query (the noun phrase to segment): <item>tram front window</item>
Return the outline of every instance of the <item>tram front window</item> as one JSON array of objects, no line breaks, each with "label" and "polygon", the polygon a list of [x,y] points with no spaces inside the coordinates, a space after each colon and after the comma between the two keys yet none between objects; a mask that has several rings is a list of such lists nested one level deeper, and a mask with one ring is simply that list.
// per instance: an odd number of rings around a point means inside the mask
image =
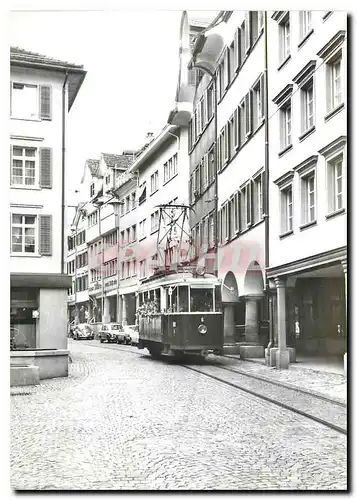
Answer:
[{"label": "tram front window", "polygon": [[197,289],[191,288],[191,296],[190,303],[191,309],[190,307],[191,312],[213,312],[213,289]]}]

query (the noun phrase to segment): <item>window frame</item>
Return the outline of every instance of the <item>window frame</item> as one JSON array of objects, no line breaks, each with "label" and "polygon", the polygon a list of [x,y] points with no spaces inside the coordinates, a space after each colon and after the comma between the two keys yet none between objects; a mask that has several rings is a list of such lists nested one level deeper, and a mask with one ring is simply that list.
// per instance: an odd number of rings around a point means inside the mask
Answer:
[{"label": "window frame", "polygon": [[[28,214],[11,212],[11,227],[10,254],[13,256],[25,256],[30,257],[39,255],[39,218],[38,214]],[[33,229],[34,235],[34,248],[33,252],[26,252],[26,229]],[[14,230],[15,226],[17,228],[21,227],[21,251],[19,252],[13,250],[14,242],[13,243],[14,234]],[[34,224],[26,224],[25,217],[34,217]],[[22,217],[21,223],[14,223],[14,217]],[[16,244],[19,245],[19,243]]]}]

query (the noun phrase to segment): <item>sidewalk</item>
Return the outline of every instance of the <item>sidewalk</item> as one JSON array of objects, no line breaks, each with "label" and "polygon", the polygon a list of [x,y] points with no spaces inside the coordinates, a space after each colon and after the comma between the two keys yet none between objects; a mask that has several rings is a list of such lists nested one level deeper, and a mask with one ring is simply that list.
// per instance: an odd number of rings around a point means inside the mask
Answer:
[{"label": "sidewalk", "polygon": [[339,402],[347,403],[347,377],[341,374],[324,371],[319,371],[318,368],[312,369],[312,363],[309,367],[298,364],[291,364],[288,370],[278,370],[274,367],[267,367],[262,359],[240,360],[239,355],[230,354],[223,356],[226,358],[235,359],[234,368],[244,373],[258,377],[262,379],[282,384],[287,387],[300,389],[312,394],[329,398]]}]

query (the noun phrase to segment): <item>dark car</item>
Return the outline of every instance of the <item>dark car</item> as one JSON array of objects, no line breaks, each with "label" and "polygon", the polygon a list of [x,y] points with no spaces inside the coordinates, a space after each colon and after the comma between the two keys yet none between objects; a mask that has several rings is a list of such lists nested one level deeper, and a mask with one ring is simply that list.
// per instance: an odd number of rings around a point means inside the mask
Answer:
[{"label": "dark car", "polygon": [[122,331],[122,327],[120,324],[114,323],[109,323],[107,324],[103,324],[99,332],[99,338],[101,343],[107,341],[108,343],[112,343],[117,342],[117,337],[118,333]]},{"label": "dark car", "polygon": [[94,338],[94,333],[93,329],[89,324],[85,323],[81,324],[79,324],[74,327],[72,336],[74,340],[82,340],[80,339],[93,340]]}]

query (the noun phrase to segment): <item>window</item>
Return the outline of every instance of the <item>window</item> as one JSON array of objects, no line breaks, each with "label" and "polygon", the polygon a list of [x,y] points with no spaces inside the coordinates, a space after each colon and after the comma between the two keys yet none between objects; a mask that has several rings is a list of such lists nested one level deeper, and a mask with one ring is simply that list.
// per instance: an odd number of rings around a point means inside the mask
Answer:
[{"label": "window", "polygon": [[246,114],[245,109],[245,100],[243,100],[240,105],[239,108],[239,144],[242,145],[245,141],[246,138],[245,131],[246,126],[245,125]]},{"label": "window", "polygon": [[126,273],[125,277],[128,278],[130,277],[130,273],[131,263],[132,262],[128,261],[126,263]]},{"label": "window", "polygon": [[228,70],[228,79],[229,83],[232,82],[235,76],[235,40],[233,40],[229,48]]},{"label": "window", "polygon": [[254,223],[261,221],[263,219],[264,207],[263,203],[264,197],[263,191],[264,187],[264,172],[261,173],[254,177],[252,185],[253,193],[253,219]]},{"label": "window", "polygon": [[139,224],[139,239],[141,239],[145,237],[145,227],[146,219],[142,220]]},{"label": "window", "polygon": [[131,204],[132,210],[136,208],[136,192],[134,191],[131,195]]},{"label": "window", "polygon": [[307,224],[307,223],[315,221],[316,217],[315,183],[315,173],[314,171],[301,178],[302,208],[302,224]]},{"label": "window", "polygon": [[215,175],[215,162],[214,147],[210,147],[212,148],[208,151],[208,160],[207,158],[208,166],[208,180],[209,184],[214,181]]},{"label": "window", "polygon": [[37,166],[37,148],[28,148],[16,146],[12,146],[12,169],[11,184],[16,185],[29,186],[33,186],[37,184],[36,180]]},{"label": "window", "polygon": [[136,260],[133,260],[132,263],[132,276],[136,276],[137,272],[136,267]]},{"label": "window", "polygon": [[141,261],[140,262],[140,278],[144,278],[147,274],[146,263],[146,259],[145,259]]},{"label": "window", "polygon": [[154,232],[158,230],[159,228],[159,212],[158,210],[151,214],[151,232]]},{"label": "window", "polygon": [[291,100],[289,99],[280,109],[280,137],[281,151],[288,147],[292,142],[291,127]]},{"label": "window", "polygon": [[264,103],[263,98],[264,100],[264,75],[262,74],[259,78],[257,82],[253,85],[252,94],[252,113],[253,131],[256,130],[263,120],[264,114],[264,108],[263,110]]},{"label": "window", "polygon": [[344,155],[340,154],[327,162],[327,171],[328,193],[328,207],[329,213],[334,212],[343,208],[344,207],[343,192],[343,156]]},{"label": "window", "polygon": [[27,84],[22,83],[12,82],[11,97],[11,113],[12,117],[27,119],[37,119],[39,116],[38,89],[37,85]]},{"label": "window", "polygon": [[123,229],[120,234],[120,239],[121,245],[124,245],[125,243],[125,232]]},{"label": "window", "polygon": [[137,238],[136,229],[136,224],[132,226],[132,240],[130,241],[135,242]]},{"label": "window", "polygon": [[208,247],[211,248],[215,246],[215,217],[214,213],[208,216]]},{"label": "window", "polygon": [[12,214],[12,229],[11,251],[12,253],[29,254],[35,254],[37,249],[36,244],[37,217],[34,215],[26,215]]},{"label": "window", "polygon": [[151,194],[152,194],[157,191],[159,186],[158,185],[158,170],[152,174],[150,179],[151,183]]},{"label": "window", "polygon": [[177,153],[167,161],[164,165],[164,183],[165,183],[177,174],[177,160],[178,158]]},{"label": "window", "polygon": [[90,186],[90,197],[93,197],[94,195],[95,189],[95,185],[93,182]]},{"label": "window", "polygon": [[239,31],[240,36],[239,45],[240,48],[240,52],[239,56],[240,63],[241,65],[244,60],[246,55],[246,45],[245,47],[246,40],[246,36],[245,34],[246,30],[245,26],[245,22],[243,21]]},{"label": "window", "polygon": [[300,38],[301,40],[305,38],[308,35],[312,28],[312,21],[311,17],[312,13],[311,11],[301,11],[299,12],[300,22]]},{"label": "window", "polygon": [[105,182],[107,185],[110,184],[111,177],[110,174],[105,177]]},{"label": "window", "polygon": [[240,189],[239,202],[239,209],[240,219],[239,223],[240,227],[240,230],[244,230],[248,228],[251,223],[251,183],[249,182]]},{"label": "window", "polygon": [[261,15],[262,11],[252,11],[250,12],[251,16],[251,32],[252,44],[255,44],[254,43],[258,37],[262,28],[262,24]]},{"label": "window", "polygon": [[138,200],[139,204],[140,204],[146,201],[146,180],[144,183],[140,185],[139,190]]},{"label": "window", "polygon": [[130,196],[127,196],[125,199],[125,213],[128,213],[130,210]]},{"label": "window", "polygon": [[120,279],[124,279],[125,277],[125,262],[122,262],[121,267],[121,275]]},{"label": "window", "polygon": [[290,15],[288,11],[279,24],[279,56],[280,63],[283,63],[290,55]]},{"label": "window", "polygon": [[302,133],[311,129],[314,125],[314,89],[313,80],[311,80],[301,89],[302,105]]},{"label": "window", "polygon": [[236,114],[234,113],[230,118],[228,124],[228,138],[229,154],[229,158],[232,159],[235,153],[236,149],[236,140],[235,142],[236,136]]},{"label": "window", "polygon": [[88,216],[88,225],[89,227],[97,224],[98,222],[98,211],[96,211],[94,212]]},{"label": "window", "polygon": [[126,231],[126,244],[129,244],[131,242],[130,237],[130,232],[131,234],[130,228],[127,228]]},{"label": "window", "polygon": [[340,29],[329,41],[322,49],[317,52],[317,56],[323,59],[325,63],[326,75],[326,103],[327,113],[331,112],[340,106],[344,101],[344,90],[345,70],[343,66],[343,48],[342,46],[346,36],[346,32]]},{"label": "window", "polygon": [[292,185],[284,187],[280,192],[281,200],[281,233],[283,234],[289,232],[293,230],[293,202]]},{"label": "window", "polygon": [[207,122],[210,120],[213,115],[214,109],[214,97],[213,84],[212,84],[207,88],[207,92],[206,101],[207,109],[206,114]]}]

